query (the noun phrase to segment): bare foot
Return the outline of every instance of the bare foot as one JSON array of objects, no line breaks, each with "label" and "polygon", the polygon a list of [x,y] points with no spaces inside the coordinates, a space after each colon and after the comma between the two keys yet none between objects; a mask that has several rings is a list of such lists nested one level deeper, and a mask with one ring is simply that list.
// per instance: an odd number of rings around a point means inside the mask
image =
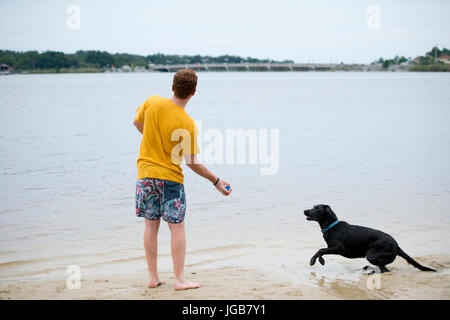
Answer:
[{"label": "bare foot", "polygon": [[200,284],[193,282],[190,281],[185,279],[181,281],[177,280],[174,281],[174,289],[176,290],[180,290],[195,289],[200,287]]},{"label": "bare foot", "polygon": [[165,283],[165,281],[158,280],[160,279],[158,278],[156,279],[151,279],[149,282],[148,287],[151,288],[155,288]]}]

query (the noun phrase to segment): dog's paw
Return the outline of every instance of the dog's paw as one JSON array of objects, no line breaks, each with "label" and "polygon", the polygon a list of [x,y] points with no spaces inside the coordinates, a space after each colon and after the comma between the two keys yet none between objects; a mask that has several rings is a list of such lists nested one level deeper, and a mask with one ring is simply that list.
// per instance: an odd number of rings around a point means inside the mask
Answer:
[{"label": "dog's paw", "polygon": [[320,256],[319,259],[319,263],[320,261],[321,265],[324,265],[325,263],[324,259]]},{"label": "dog's paw", "polygon": [[316,261],[316,257],[312,257],[314,258],[311,258],[310,262],[310,266],[313,266],[314,265]]}]

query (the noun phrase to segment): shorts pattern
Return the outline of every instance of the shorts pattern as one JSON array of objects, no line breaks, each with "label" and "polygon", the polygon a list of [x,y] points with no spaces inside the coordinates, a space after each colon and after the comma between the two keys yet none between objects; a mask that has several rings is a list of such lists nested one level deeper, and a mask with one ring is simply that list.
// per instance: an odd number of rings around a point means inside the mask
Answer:
[{"label": "shorts pattern", "polygon": [[138,179],[136,185],[136,196],[135,200],[136,208],[136,215],[150,220],[154,220],[162,218],[165,221],[171,223],[180,223],[184,221],[186,206],[185,194],[184,189],[184,185],[173,181],[149,178]]}]

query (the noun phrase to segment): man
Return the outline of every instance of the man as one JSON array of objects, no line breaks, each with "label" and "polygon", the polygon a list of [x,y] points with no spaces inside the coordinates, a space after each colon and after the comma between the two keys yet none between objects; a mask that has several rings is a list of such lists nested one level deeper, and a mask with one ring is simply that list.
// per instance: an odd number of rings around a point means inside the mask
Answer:
[{"label": "man", "polygon": [[185,111],[185,107],[196,91],[197,77],[194,71],[187,69],[182,69],[174,75],[172,88],[174,95],[170,100],[156,95],[150,97],[138,108],[134,124],[143,135],[137,165],[136,206],[136,215],[145,219],[144,244],[149,275],[149,282],[148,287],[154,288],[165,282],[159,279],[157,268],[157,236],[161,218],[168,223],[171,234],[171,249],[174,272],[174,290],[181,290],[198,288],[200,284],[192,282],[184,278],[184,267],[186,246],[184,221],[186,206],[183,182],[184,178],[180,165],[184,157],[189,168],[212,183],[218,191],[227,197],[231,192],[228,183],[216,176],[197,160],[196,156],[199,152],[197,141],[197,129],[195,123]]}]

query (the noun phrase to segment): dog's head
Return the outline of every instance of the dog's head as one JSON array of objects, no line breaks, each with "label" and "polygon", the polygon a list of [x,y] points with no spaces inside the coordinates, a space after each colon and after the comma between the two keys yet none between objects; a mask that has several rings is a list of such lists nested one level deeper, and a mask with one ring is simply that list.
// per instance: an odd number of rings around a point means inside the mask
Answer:
[{"label": "dog's head", "polygon": [[331,210],[330,206],[322,204],[314,205],[312,209],[303,210],[307,220],[314,221],[321,223],[325,222],[329,220],[333,220],[331,221],[337,220],[337,218],[333,211]]}]

